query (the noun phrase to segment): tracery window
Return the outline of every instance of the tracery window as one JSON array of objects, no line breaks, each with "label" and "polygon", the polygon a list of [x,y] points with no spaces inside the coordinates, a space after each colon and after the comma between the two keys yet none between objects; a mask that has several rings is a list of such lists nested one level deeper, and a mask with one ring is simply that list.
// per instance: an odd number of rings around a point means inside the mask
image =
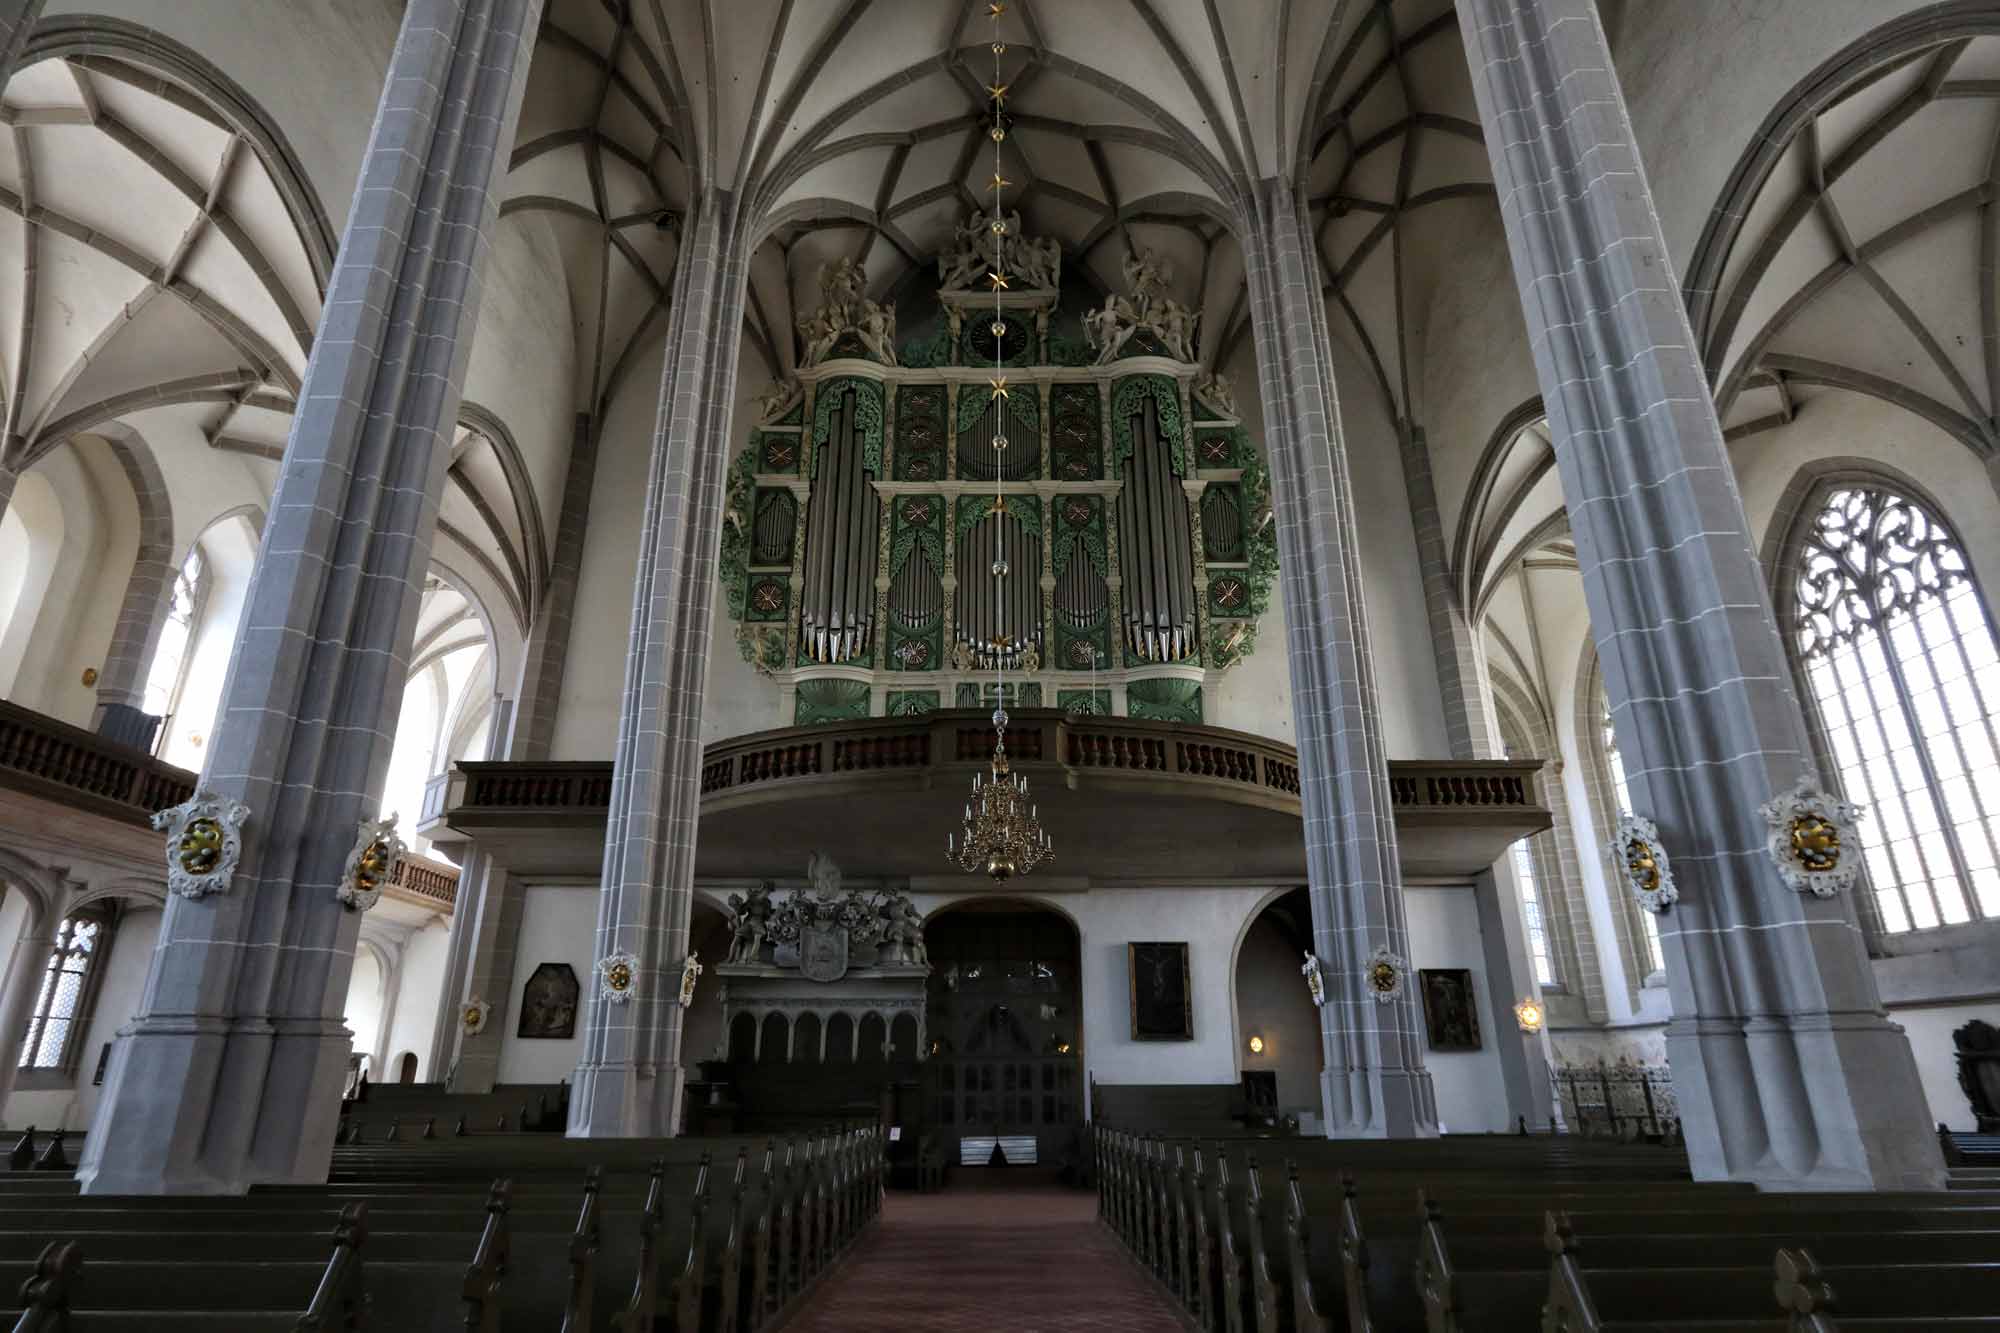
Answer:
[{"label": "tracery window", "polygon": [[20,1070],[63,1070],[73,1066],[76,1047],[81,1040],[95,964],[107,940],[106,918],[98,912],[83,912],[65,919],[58,930],[19,1054]]},{"label": "tracery window", "polygon": [[1961,547],[1937,516],[1909,497],[1877,486],[1853,485],[1831,490],[1798,541],[1791,608],[1794,648],[1845,796],[1867,806],[1866,865],[1882,928],[1891,933],[2000,917],[2000,735],[2000,652]]},{"label": "tracery window", "polygon": [[[1600,724],[1604,756],[1617,816],[1622,817],[1632,812],[1632,802],[1626,773],[1606,699],[1601,702],[1601,717]],[[1653,913],[1641,911],[1638,915],[1642,931],[1641,943],[1643,958],[1649,974],[1663,971],[1664,965],[1657,921]]]},{"label": "tracery window", "polygon": [[1526,922],[1529,948],[1537,981],[1543,988],[1557,985],[1538,889],[1534,859],[1528,839],[1520,839],[1513,844],[1512,850],[1517,885],[1521,895]]},{"label": "tracery window", "polygon": [[145,685],[143,710],[156,717],[168,717],[177,710],[187,677],[194,632],[208,589],[208,572],[198,544],[192,547],[176,576],[166,616]]}]

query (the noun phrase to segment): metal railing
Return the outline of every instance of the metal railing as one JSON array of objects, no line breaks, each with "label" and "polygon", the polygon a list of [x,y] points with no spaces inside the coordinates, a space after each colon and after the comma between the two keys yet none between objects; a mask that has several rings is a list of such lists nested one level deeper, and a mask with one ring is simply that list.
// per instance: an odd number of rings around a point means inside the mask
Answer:
[{"label": "metal railing", "polygon": [[1615,1063],[1599,1062],[1593,1065],[1551,1065],[1550,1078],[1570,1133],[1596,1137],[1666,1137],[1678,1131],[1679,1117],[1670,1071],[1666,1065],[1639,1065],[1623,1059]]}]

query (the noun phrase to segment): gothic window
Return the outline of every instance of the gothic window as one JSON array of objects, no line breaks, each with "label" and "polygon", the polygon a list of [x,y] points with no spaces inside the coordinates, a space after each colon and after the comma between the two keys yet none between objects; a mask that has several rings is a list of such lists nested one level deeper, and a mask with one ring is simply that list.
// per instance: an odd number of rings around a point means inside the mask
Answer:
[{"label": "gothic window", "polygon": [[192,655],[193,637],[208,590],[208,572],[199,545],[192,546],[176,576],[167,613],[144,688],[143,711],[157,717],[168,717],[179,707]]},{"label": "gothic window", "polygon": [[[1611,719],[1608,699],[1600,699],[1600,727],[1604,760],[1616,818],[1633,812],[1632,802],[1624,765]],[[1641,946],[1642,959],[1649,975],[1663,971],[1664,965],[1657,920],[1653,913],[1641,910],[1637,914],[1642,931]]]},{"label": "gothic window", "polygon": [[1848,485],[1830,491],[1801,534],[1792,565],[1790,628],[1801,671],[1844,795],[1867,807],[1866,866],[1883,930],[1898,932],[2000,917],[2000,737],[2000,654],[1961,547],[1937,516],[1909,497],[1876,486]]},{"label": "gothic window", "polygon": [[108,942],[108,917],[100,912],[86,910],[63,920],[49,957],[20,1051],[18,1065],[21,1070],[64,1071],[73,1068],[87,1017],[87,1003],[95,977],[97,960]]}]

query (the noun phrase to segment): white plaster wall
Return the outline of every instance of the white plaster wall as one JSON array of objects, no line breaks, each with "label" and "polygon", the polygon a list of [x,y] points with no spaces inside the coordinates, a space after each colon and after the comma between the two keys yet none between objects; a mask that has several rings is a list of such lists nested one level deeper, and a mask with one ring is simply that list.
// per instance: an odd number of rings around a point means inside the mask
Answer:
[{"label": "white plaster wall", "polygon": [[1903,12],[1921,7],[1921,0],[1813,0],[1779,4],[1766,0],[1708,0],[1701,4],[1629,1],[1617,30],[1614,58],[1675,272],[1682,277],[1702,229],[1730,174],[1765,118],[1798,82],[1841,48]]},{"label": "white plaster wall", "polygon": [[35,471],[19,477],[6,515],[0,519],[0,567],[10,581],[12,595],[0,612],[0,696],[25,704],[31,703],[18,688],[18,676],[67,538],[61,503],[46,477]]},{"label": "white plaster wall", "polygon": [[1964,545],[1976,577],[1990,601],[2000,590],[2000,496],[1984,465],[1962,443],[1912,412],[1873,397],[1831,389],[1814,392],[1801,406],[1791,424],[1744,438],[1732,448],[1731,457],[1753,537],[1761,553],[1778,500],[1803,467],[1822,458],[1850,458],[1877,462],[1917,483],[1945,512],[1945,517]]},{"label": "white plaster wall", "polygon": [[1468,888],[1411,888],[1404,890],[1412,968],[1470,968],[1481,1036],[1481,1049],[1474,1052],[1437,1052],[1426,1047],[1424,1060],[1433,1080],[1441,1128],[1453,1133],[1505,1131],[1510,1124],[1497,1043],[1521,1039],[1510,1015],[1505,1027],[1492,1011],[1487,991],[1486,963],[1474,892]]},{"label": "white plaster wall", "polygon": [[2000,996],[1979,1003],[1929,1007],[1899,1007],[1890,1009],[1891,1019],[1902,1026],[1908,1037],[1933,1120],[1956,1130],[1974,1131],[1976,1125],[1969,1101],[1957,1081],[1955,1050],[1950,1033],[1976,1017],[1991,1022],[2000,1021]]},{"label": "white plaster wall", "polygon": [[365,950],[357,950],[344,1006],[344,1021],[353,1035],[352,1051],[371,1056],[369,1077],[371,1081],[379,1079],[382,1071],[373,1067],[372,1055],[379,1043],[382,1003],[382,986],[381,969],[373,954]]},{"label": "white plaster wall", "polygon": [[[94,715],[95,690],[80,683],[84,667],[101,667],[136,552],[136,506],[127,483],[108,456],[92,461],[81,447],[59,450],[36,465],[36,471],[50,486],[63,512],[63,542],[22,657],[11,696],[13,701],[78,726],[88,727]],[[110,477],[96,463],[112,469]]]},{"label": "white plaster wall", "polygon": [[[1237,1045],[1241,1070],[1276,1070],[1278,1104],[1282,1114],[1321,1113],[1319,1078],[1323,1061],[1317,1015],[1299,973],[1299,957],[1280,928],[1261,916],[1245,935],[1235,965]],[[1265,1044],[1262,1054],[1253,1054],[1248,1046],[1251,1035],[1261,1036]]]},{"label": "white plaster wall", "polygon": [[73,1122],[77,1126],[89,1125],[102,1089],[92,1084],[101,1048],[115,1038],[120,1028],[130,1022],[139,1006],[151,958],[157,944],[163,914],[159,908],[128,906],[117,926],[111,952],[84,1043],[77,1060],[77,1100]]},{"label": "white plaster wall", "polygon": [[580,1008],[575,1036],[569,1039],[517,1038],[520,989],[542,962],[567,962],[584,988],[594,984],[592,943],[599,891],[594,885],[531,885],[524,889],[521,923],[516,943],[515,993],[509,996],[509,1021],[502,1038],[497,1077],[499,1083],[555,1083],[571,1077],[582,1052],[584,1015]]},{"label": "white plaster wall", "polygon": [[206,0],[199,4],[163,4],[156,0],[51,0],[44,16],[77,13],[114,16],[159,31],[203,55],[243,88],[285,135],[317,193],[337,234],[345,218],[404,7],[398,0],[291,0],[279,6],[264,0]]},{"label": "white plaster wall", "polygon": [[[604,760],[613,756],[633,610],[633,586],[662,371],[657,349],[634,367],[607,417],[593,485],[588,532],[553,743],[553,757],[560,760]],[[704,742],[790,724],[790,717],[780,715],[778,686],[740,661],[721,587],[716,588],[702,733]],[[738,381],[739,403],[730,437],[732,454],[743,446],[744,398],[762,387],[762,378],[746,369]],[[741,362],[747,367],[756,363],[746,343]]]},{"label": "white plaster wall", "polygon": [[439,1067],[433,1044],[448,959],[449,929],[440,918],[436,918],[411,936],[404,947],[394,1018],[388,1047],[391,1070],[401,1052],[414,1051],[418,1058],[418,1080],[442,1080],[445,1071]]}]

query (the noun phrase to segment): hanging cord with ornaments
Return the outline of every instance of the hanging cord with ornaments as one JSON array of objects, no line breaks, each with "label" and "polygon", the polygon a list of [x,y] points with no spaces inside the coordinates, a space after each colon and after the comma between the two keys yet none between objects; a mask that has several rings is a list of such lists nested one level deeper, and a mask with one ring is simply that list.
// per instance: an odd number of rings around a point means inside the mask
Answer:
[{"label": "hanging cord with ornaments", "polygon": [[996,686],[993,719],[996,741],[987,784],[976,772],[973,779],[973,804],[966,807],[962,849],[948,835],[948,852],[966,872],[982,868],[997,881],[1025,872],[1052,853],[1052,845],[1038,822],[1038,809],[1027,801],[1027,779],[1011,773],[1005,750],[1006,711],[1005,670],[1012,642],[1007,632],[1005,582],[1011,570],[1006,555],[1005,452],[1008,448],[1007,427],[1009,387],[1004,373],[1006,325],[1003,294],[1009,286],[1004,264],[1008,229],[1003,210],[1003,190],[1009,183],[1002,173],[1001,146],[1007,134],[1004,108],[1007,85],[1002,82],[1001,57],[1006,49],[998,23],[1007,6],[997,0],[988,6],[992,26],[993,82],[987,89],[992,105],[990,137],[994,145],[993,204],[990,226],[994,249],[989,278],[996,305],[989,330],[994,342],[994,372],[989,384],[995,422],[995,497],[991,512],[996,528],[992,575],[994,579],[995,633],[991,645]]}]

